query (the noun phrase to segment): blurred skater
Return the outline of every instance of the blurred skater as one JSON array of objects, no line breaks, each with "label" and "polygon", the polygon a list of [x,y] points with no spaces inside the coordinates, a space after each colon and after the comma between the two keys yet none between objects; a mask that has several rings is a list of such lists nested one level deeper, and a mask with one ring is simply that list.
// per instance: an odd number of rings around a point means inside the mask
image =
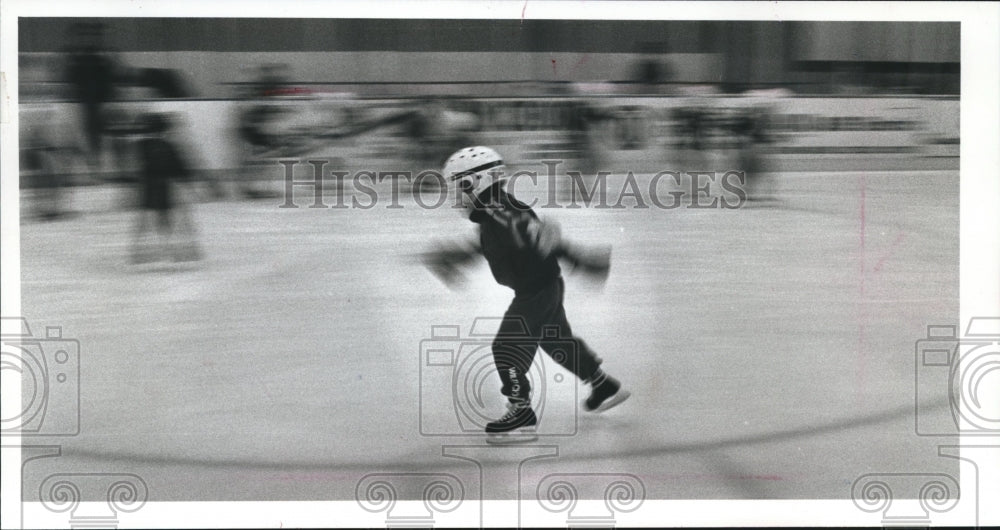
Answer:
[{"label": "blurred skater", "polygon": [[258,68],[258,76],[250,87],[250,92],[244,95],[246,101],[238,107],[236,134],[242,154],[242,170],[236,180],[237,194],[246,199],[266,199],[278,197],[279,193],[260,182],[274,163],[272,157],[289,156],[289,152],[301,139],[285,130],[288,119],[295,114],[295,107],[287,104],[297,93],[289,80],[289,67],[285,64],[267,64]]},{"label": "blurred skater", "polygon": [[66,56],[65,79],[70,89],[70,97],[79,104],[81,121],[80,125],[85,141],[84,152],[87,164],[92,171],[102,170],[107,119],[105,106],[116,98],[116,85],[123,74],[120,67],[105,47],[104,38],[104,25],[100,23],[77,23],[72,29],[72,43]]},{"label": "blurred skater", "polygon": [[[32,187],[35,191],[35,199],[32,204],[33,218],[42,221],[52,221],[72,215],[67,206],[67,178],[59,162],[60,150],[50,139],[46,138],[42,126],[31,130],[22,131],[22,146],[20,154],[21,187],[27,189]],[[46,112],[46,118],[50,114]]]},{"label": "blurred skater", "polygon": [[711,166],[710,139],[711,113],[709,109],[700,105],[690,105],[692,106],[679,107],[673,110],[673,118],[675,125],[675,141],[676,156],[679,162],[685,165],[687,170],[709,170]]},{"label": "blurred skater", "polygon": [[608,141],[601,126],[606,121],[613,120],[615,115],[600,108],[586,99],[576,100],[571,105],[567,130],[567,140],[571,150],[578,155],[578,169],[586,175],[596,174],[603,161],[603,152]]},{"label": "blurred skater", "polygon": [[[469,112],[462,112],[450,109],[440,100],[433,97],[420,101],[405,124],[404,131],[410,140],[412,148],[411,159],[418,165],[414,168],[414,175],[424,170],[440,168],[450,154],[465,145],[469,145],[480,127],[480,119],[476,114]],[[432,179],[426,179],[423,185],[428,185]]]},{"label": "blurred skater", "polygon": [[577,170],[581,172],[584,185],[579,188],[574,186],[561,190],[560,194],[575,202],[579,200],[586,201],[583,189],[595,189],[598,174],[607,159],[608,144],[615,139],[609,137],[606,125],[615,123],[618,117],[614,111],[600,107],[587,99],[581,99],[571,103],[566,137],[569,150],[574,153]]},{"label": "blurred skater", "polygon": [[771,141],[767,132],[767,113],[765,109],[759,108],[749,108],[740,112],[732,122],[732,131],[737,154],[736,169],[745,172],[746,180],[744,187],[747,195],[747,200],[759,203],[769,203],[777,200],[774,188],[774,183],[768,176],[765,154],[766,145]]},{"label": "blurred skater", "polygon": [[[192,170],[170,135],[174,124],[170,116],[154,112],[143,118],[143,137],[138,144],[139,169],[138,180],[140,204],[131,255],[132,263],[146,263],[160,258],[178,261],[194,261],[202,258],[190,209],[182,193],[182,186],[191,181]],[[151,235],[153,240],[152,244],[148,241]]]},{"label": "blurred skater", "polygon": [[[534,429],[538,421],[531,403],[531,387],[527,374],[539,347],[593,390],[583,405],[590,412],[602,412],[621,403],[630,395],[617,380],[606,374],[600,367],[602,360],[571,330],[563,305],[565,288],[559,260],[603,278],[610,269],[610,253],[591,254],[564,240],[557,224],[540,220],[533,210],[506,191],[502,157],[493,149],[478,146],[461,149],[448,159],[443,172],[445,179],[457,185],[464,208],[462,212],[479,227],[479,244],[440,250],[425,255],[426,265],[447,284],[459,280],[458,266],[481,254],[485,257],[496,281],[514,290],[514,298],[506,312],[492,346],[494,362],[502,383],[501,393],[508,398],[508,411],[501,418],[486,425],[487,443],[522,443],[537,439]],[[568,339],[576,345],[575,352],[564,352],[555,347]]]},{"label": "blurred skater", "polygon": [[263,189],[259,184],[254,182],[273,162],[268,158],[282,152],[287,139],[276,132],[278,121],[289,112],[286,108],[281,107],[263,98],[252,101],[238,116],[237,136],[242,143],[244,155],[243,164],[245,171],[238,177],[237,184],[238,193],[244,198],[251,199],[273,198],[278,195],[272,190]]}]

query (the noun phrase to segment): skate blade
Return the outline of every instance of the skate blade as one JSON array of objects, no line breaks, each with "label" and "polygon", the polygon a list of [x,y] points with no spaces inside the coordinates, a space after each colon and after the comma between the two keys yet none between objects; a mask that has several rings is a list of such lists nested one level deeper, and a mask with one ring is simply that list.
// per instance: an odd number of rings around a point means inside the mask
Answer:
[{"label": "skate blade", "polygon": [[629,391],[622,389],[612,396],[591,412],[596,413],[604,412],[626,401],[631,395]]},{"label": "skate blade", "polygon": [[487,433],[486,438],[486,443],[492,445],[506,445],[528,443],[537,441],[538,437],[536,431],[525,431],[523,430],[504,433]]}]

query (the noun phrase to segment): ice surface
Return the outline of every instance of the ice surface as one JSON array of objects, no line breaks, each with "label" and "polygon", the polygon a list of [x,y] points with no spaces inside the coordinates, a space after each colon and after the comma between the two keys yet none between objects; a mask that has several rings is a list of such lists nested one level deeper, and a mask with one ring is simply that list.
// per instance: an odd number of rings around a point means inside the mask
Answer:
[{"label": "ice surface", "polygon": [[[73,206],[84,214],[65,221],[22,223],[22,310],[33,326],[58,325],[81,344],[81,434],[63,441],[62,457],[36,460],[25,466],[25,500],[35,494],[31,487],[52,472],[131,471],[147,480],[152,501],[215,500],[353,500],[359,479],[372,472],[446,472],[478,485],[478,468],[469,462],[442,456],[442,445],[484,445],[481,436],[422,437],[419,420],[448,422],[455,410],[420,407],[420,391],[450,393],[447,374],[420,374],[420,347],[435,325],[460,325],[465,332],[476,316],[499,316],[512,294],[493,283],[484,263],[472,268],[464,291],[449,291],[411,257],[437,239],[471,235],[473,227],[449,210],[424,210],[406,202],[403,209],[278,209],[279,200],[203,202],[193,206],[207,258],[195,265],[128,265],[127,250],[135,213],[115,205],[121,189],[86,187],[73,190]],[[546,210],[576,241],[614,245],[612,274],[602,290],[579,276],[567,275],[566,308],[574,330],[605,359],[605,368],[632,389],[633,398],[608,414],[594,417],[571,405],[587,391],[566,383],[546,395],[548,410],[578,411],[575,435],[541,439],[559,455],[525,464],[522,479],[532,485],[548,473],[629,473],[642,478],[648,498],[849,498],[853,481],[867,472],[957,472],[956,462],[936,456],[936,440],[914,435],[914,345],[929,324],[955,324],[958,319],[958,172],[788,173],[781,175],[780,204],[737,209]],[[519,463],[509,452],[498,451],[483,464],[486,475]],[[944,377],[927,404],[932,413],[948,414]],[[489,498],[512,498],[527,491],[514,481],[485,492]],[[501,397],[486,392],[484,407],[503,413]],[[548,361],[547,377],[561,373]]]}]

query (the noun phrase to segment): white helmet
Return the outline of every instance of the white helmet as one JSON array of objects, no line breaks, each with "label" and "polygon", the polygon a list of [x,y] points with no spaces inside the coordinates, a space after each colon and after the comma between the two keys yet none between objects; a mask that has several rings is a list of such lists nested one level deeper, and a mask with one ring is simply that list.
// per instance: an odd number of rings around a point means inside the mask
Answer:
[{"label": "white helmet", "polygon": [[464,192],[475,196],[498,181],[504,181],[507,177],[502,173],[503,159],[499,153],[489,147],[476,146],[464,148],[456,152],[449,157],[442,172],[446,182],[454,183]]}]

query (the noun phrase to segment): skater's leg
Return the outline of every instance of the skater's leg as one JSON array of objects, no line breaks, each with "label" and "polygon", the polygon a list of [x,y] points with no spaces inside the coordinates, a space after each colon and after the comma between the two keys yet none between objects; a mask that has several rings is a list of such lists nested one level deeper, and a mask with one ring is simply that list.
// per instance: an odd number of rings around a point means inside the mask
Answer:
[{"label": "skater's leg", "polygon": [[521,310],[520,304],[515,300],[505,315],[492,346],[492,351],[494,362],[502,383],[501,393],[513,402],[520,401],[530,404],[531,396],[531,387],[527,375],[534,358],[538,343],[525,335],[525,326],[529,318]]},{"label": "skater's leg", "polygon": [[147,246],[144,241],[148,233],[149,210],[144,208],[140,208],[137,213],[136,227],[133,236],[131,259],[133,263],[141,263],[148,262],[149,258]]},{"label": "skater's leg", "polygon": [[537,436],[532,432],[538,420],[531,406],[531,386],[527,375],[538,346],[537,339],[527,332],[539,317],[526,299],[515,297],[503,319],[492,347],[494,362],[502,383],[501,393],[508,398],[508,411],[501,418],[486,425],[487,439],[488,443],[521,443],[536,440]]},{"label": "skater's leg", "polygon": [[171,208],[156,209],[156,232],[158,240],[158,254],[165,259],[169,259],[171,251],[173,238],[173,230],[174,226],[173,213]]},{"label": "skater's leg", "polygon": [[[545,301],[546,311],[548,315],[546,325],[557,328],[557,336],[548,341],[543,337],[539,344],[543,350],[559,364],[585,382],[589,382],[598,372],[602,361],[592,349],[581,339],[573,335],[572,329],[568,321],[563,304],[564,294],[564,281],[560,278],[553,287]],[[573,346],[573,351],[565,352],[567,341]]]},{"label": "skater's leg", "polygon": [[86,158],[90,171],[99,170],[101,165],[102,137],[102,131],[103,127],[100,104],[96,103],[83,103],[83,123],[86,145]]},{"label": "skater's leg", "polygon": [[194,222],[190,202],[181,197],[174,204],[176,227],[175,231],[179,237],[179,241],[175,244],[175,259],[182,261],[196,261],[201,259],[201,252],[197,234],[197,229]]},{"label": "skater's leg", "polygon": [[[564,289],[563,282],[560,278],[556,291],[551,294],[550,301],[552,310],[550,324],[558,329],[559,337],[549,341],[542,339],[540,345],[555,361],[578,377],[583,382],[592,386],[592,392],[583,405],[587,410],[599,412],[610,409],[624,401],[630,396],[629,392],[621,388],[621,383],[616,379],[606,374],[600,367],[602,361],[585,342],[574,335],[567,319],[563,303]],[[564,352],[567,338],[573,346],[573,352]]]}]

